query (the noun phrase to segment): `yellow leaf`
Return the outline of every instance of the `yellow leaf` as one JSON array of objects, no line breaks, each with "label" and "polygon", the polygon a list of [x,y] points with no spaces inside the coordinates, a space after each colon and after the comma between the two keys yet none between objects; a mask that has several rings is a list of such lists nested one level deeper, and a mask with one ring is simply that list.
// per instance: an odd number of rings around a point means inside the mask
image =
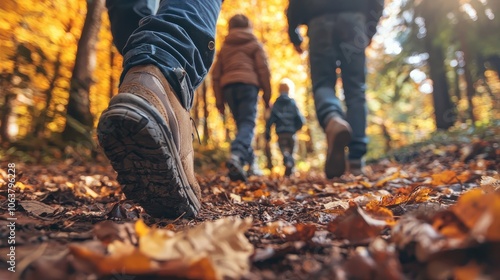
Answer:
[{"label": "yellow leaf", "polygon": [[135,224],[135,230],[138,237],[141,237],[146,235],[149,233],[150,229],[144,222],[142,219],[139,219]]}]

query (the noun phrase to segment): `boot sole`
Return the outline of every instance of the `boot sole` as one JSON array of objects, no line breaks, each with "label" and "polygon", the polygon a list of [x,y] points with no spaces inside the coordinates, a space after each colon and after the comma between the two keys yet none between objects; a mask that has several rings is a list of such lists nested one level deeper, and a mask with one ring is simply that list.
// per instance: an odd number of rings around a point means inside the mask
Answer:
[{"label": "boot sole", "polygon": [[325,165],[325,173],[328,179],[331,179],[335,177],[339,177],[344,174],[346,168],[345,147],[350,143],[351,139],[351,135],[349,130],[345,130],[338,133],[335,138],[331,152],[327,155],[327,159]]},{"label": "boot sole", "polygon": [[97,130],[99,142],[114,169],[118,173],[117,180],[122,186],[122,190],[127,198],[141,205],[149,215],[156,217],[176,218],[183,214],[187,217],[193,217],[197,215],[201,205],[193,190],[189,184],[170,130],[165,124],[158,111],[143,99],[132,94],[120,93],[111,100],[108,109],[102,113]]},{"label": "boot sole", "polygon": [[230,180],[235,181],[241,180],[242,181],[246,181],[247,179],[246,173],[241,166],[239,166],[233,162],[232,161],[228,161],[227,163],[226,161],[226,167],[227,167],[229,171],[228,174],[228,178],[229,176]]}]

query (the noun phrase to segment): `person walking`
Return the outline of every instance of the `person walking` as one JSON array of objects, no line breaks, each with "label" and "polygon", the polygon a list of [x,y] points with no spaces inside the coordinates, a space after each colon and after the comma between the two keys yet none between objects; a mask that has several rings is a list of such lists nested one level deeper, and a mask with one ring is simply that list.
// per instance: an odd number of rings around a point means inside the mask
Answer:
[{"label": "person walking", "polygon": [[271,127],[275,124],[275,130],[278,136],[278,144],[283,157],[283,161],[285,168],[285,176],[289,176],[293,173],[295,165],[295,161],[293,156],[296,144],[296,132],[301,129],[305,122],[305,119],[298,108],[294,99],[290,97],[290,91],[293,86],[292,80],[287,79],[283,79],[280,83],[278,88],[280,95],[272,106],[271,112],[266,124],[265,136],[267,141],[270,141],[271,137]]},{"label": "person walking", "polygon": [[[110,100],[108,108],[101,114],[97,128],[98,141],[117,174],[117,178],[126,197],[140,204],[146,212],[155,217],[167,217],[171,218],[196,216],[201,207],[201,191],[195,176],[193,164],[193,130],[189,112],[193,104],[194,91],[204,79],[212,64],[215,53],[215,40],[216,22],[221,8],[222,0],[170,0],[161,2],[155,14],[156,8],[151,9],[151,14],[141,19],[136,29],[131,32],[132,27],[123,31],[125,35],[132,32],[123,49],[123,70],[120,80],[119,93]],[[114,7],[109,12],[125,13],[119,6],[130,12],[140,16],[136,9],[131,11],[139,1],[121,0],[107,0],[108,8]],[[113,35],[120,36],[115,32],[121,28],[128,28],[126,21],[132,19],[123,16],[112,18]]]},{"label": "person walking", "polygon": [[253,33],[251,22],[244,14],[237,14],[229,19],[229,31],[218,54],[212,70],[212,84],[216,99],[216,104],[220,113],[224,114],[226,104],[227,104],[235,120],[237,131],[235,139],[231,142],[231,154],[226,163],[229,178],[234,181],[240,180],[246,181],[248,173],[255,174],[255,158],[252,146],[257,112],[258,92],[262,89],[265,108],[269,108],[269,101],[271,96],[270,73],[267,56],[262,44]]},{"label": "person walking", "polygon": [[[364,162],[364,157],[367,151],[368,139],[366,135],[367,115],[367,110],[365,93],[366,89],[366,60],[365,51],[376,31],[376,27],[383,11],[384,0],[290,0],[286,14],[288,22],[288,33],[292,44],[299,54],[303,52],[302,43],[303,39],[299,32],[298,27],[303,24],[308,26],[310,68],[315,107],[318,120],[326,135],[327,145],[325,172],[327,178],[339,177],[346,172],[346,161],[345,147],[349,148],[348,161],[350,172],[355,175],[363,174]],[[342,104],[335,91],[338,67],[340,67],[346,108],[346,113],[342,108]]]}]

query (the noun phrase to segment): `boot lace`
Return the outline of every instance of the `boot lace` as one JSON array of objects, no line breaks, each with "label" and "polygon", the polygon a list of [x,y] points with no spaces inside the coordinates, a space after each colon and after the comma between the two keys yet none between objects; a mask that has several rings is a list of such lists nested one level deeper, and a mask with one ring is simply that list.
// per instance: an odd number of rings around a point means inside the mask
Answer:
[{"label": "boot lace", "polygon": [[[191,117],[190,116],[191,121],[195,131],[196,131],[196,134],[200,145],[202,144],[201,141],[201,140],[197,127],[195,120]],[[192,135],[194,141],[194,132]]]}]

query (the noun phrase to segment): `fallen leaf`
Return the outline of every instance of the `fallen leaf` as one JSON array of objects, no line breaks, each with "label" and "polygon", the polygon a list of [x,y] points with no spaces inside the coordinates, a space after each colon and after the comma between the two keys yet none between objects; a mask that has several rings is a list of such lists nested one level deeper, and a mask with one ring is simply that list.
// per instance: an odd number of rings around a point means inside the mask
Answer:
[{"label": "fallen leaf", "polygon": [[467,181],[470,177],[470,173],[466,172],[461,173],[463,174],[458,174],[454,171],[450,170],[443,171],[443,172],[431,175],[432,179],[431,184],[434,186],[447,185],[457,183],[463,183]]},{"label": "fallen leaf", "polygon": [[479,188],[469,191],[460,197],[456,204],[449,209],[470,229],[473,236],[480,239],[484,238],[489,241],[500,241],[500,193],[486,194]]},{"label": "fallen leaf", "polygon": [[330,209],[339,208],[344,209],[348,209],[349,207],[349,202],[347,201],[341,200],[337,200],[339,201],[334,201],[324,204],[323,207],[328,210]]},{"label": "fallen leaf", "polygon": [[345,213],[345,214],[337,218],[333,221],[329,223],[327,227],[329,231],[334,233],[336,237],[346,239],[354,243],[362,242],[366,242],[378,235],[384,227],[388,226],[388,223],[384,220],[375,219],[368,214],[358,206],[351,206]]},{"label": "fallen leaf", "polygon": [[19,203],[25,211],[38,217],[45,217],[54,215],[58,210],[58,208],[53,207],[41,202],[33,200],[21,200],[23,201],[19,201]]},{"label": "fallen leaf", "polygon": [[371,242],[368,248],[362,247],[356,248],[353,255],[351,255],[343,266],[349,279],[375,279],[394,280],[405,279],[405,278],[402,272],[402,268],[395,250],[394,246],[386,244],[388,243],[381,238],[377,238]]},{"label": "fallen leaf", "polygon": [[145,235],[140,237],[139,242],[139,251],[146,256],[156,260],[166,261],[169,260],[184,260],[188,263],[196,262],[200,259],[206,257],[210,260],[216,273],[218,279],[223,279],[224,277],[237,278],[249,271],[249,257],[253,252],[253,247],[244,236],[244,232],[251,226],[251,219],[240,220],[240,219],[225,218],[211,222],[206,222],[184,231],[174,233],[168,230],[156,229],[152,229]]}]

